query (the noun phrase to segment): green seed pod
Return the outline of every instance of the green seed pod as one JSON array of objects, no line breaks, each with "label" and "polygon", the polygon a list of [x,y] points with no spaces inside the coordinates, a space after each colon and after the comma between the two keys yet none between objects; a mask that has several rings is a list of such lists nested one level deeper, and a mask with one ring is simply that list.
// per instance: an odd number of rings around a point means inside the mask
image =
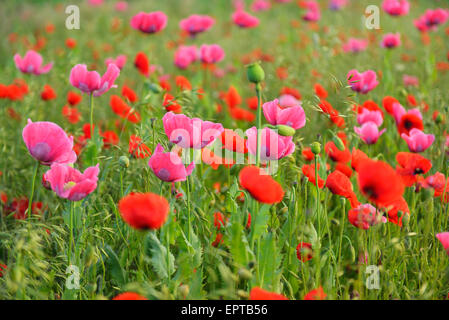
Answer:
[{"label": "green seed pod", "polygon": [[345,146],[343,142],[338,136],[334,136],[333,141],[336,146],[340,151],[344,151],[345,150]]},{"label": "green seed pod", "polygon": [[314,153],[316,155],[320,154],[321,150],[321,144],[318,142],[313,142],[311,145],[311,149],[312,153]]},{"label": "green seed pod", "polygon": [[119,159],[119,165],[124,168],[128,168],[129,166],[129,158],[125,156],[121,156]]},{"label": "green seed pod", "polygon": [[249,81],[256,84],[261,82],[264,80],[265,76],[264,70],[263,69],[258,62],[256,62],[247,66],[247,77]]},{"label": "green seed pod", "polygon": [[441,115],[440,113],[436,116],[435,121],[437,124],[441,124],[442,123],[444,119],[442,113]]},{"label": "green seed pod", "polygon": [[244,268],[242,268],[238,270],[238,275],[240,279],[245,280],[251,280],[253,275],[252,274],[250,271]]},{"label": "green seed pod", "polygon": [[279,135],[284,136],[293,136],[295,134],[296,130],[289,126],[285,125],[277,125],[276,128],[278,131]]}]

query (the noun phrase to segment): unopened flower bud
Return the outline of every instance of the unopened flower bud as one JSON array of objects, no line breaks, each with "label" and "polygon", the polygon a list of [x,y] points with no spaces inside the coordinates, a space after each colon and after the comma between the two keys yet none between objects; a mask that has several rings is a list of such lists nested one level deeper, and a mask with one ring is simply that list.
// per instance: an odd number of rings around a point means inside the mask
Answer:
[{"label": "unopened flower bud", "polygon": [[240,268],[242,269],[239,269],[238,274],[239,278],[244,280],[248,280],[252,279],[252,273],[248,270],[244,268]]},{"label": "unopened flower bud", "polygon": [[247,77],[250,82],[257,84],[263,81],[265,77],[265,74],[263,69],[260,65],[260,64],[256,62],[247,66]]},{"label": "unopened flower bud", "polygon": [[345,146],[343,142],[338,136],[334,136],[333,141],[335,145],[340,151],[344,151],[345,150]]},{"label": "unopened flower bud", "polygon": [[319,142],[315,142],[311,144],[311,149],[312,153],[316,155],[320,154],[321,150],[321,144]]},{"label": "unopened flower bud", "polygon": [[129,158],[125,156],[121,156],[119,159],[119,165],[124,168],[128,168],[129,166]]},{"label": "unopened flower bud", "polygon": [[278,131],[279,135],[284,136],[293,136],[295,133],[296,132],[295,129],[289,126],[285,125],[277,125],[276,128]]}]

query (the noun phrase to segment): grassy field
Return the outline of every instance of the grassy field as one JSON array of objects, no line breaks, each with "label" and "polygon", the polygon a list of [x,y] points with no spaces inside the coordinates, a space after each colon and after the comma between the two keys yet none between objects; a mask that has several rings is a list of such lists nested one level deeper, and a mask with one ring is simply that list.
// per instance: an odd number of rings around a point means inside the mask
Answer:
[{"label": "grassy field", "polygon": [[[447,1],[410,0],[410,13],[395,18],[382,11],[381,1],[353,0],[338,12],[328,9],[328,1],[318,1],[322,17],[316,23],[301,19],[307,10],[297,2],[280,3],[272,1],[270,10],[253,12],[247,0],[245,10],[260,20],[255,28],[240,28],[230,19],[235,9],[232,1],[207,1],[203,0],[129,1],[125,11],[116,11],[114,1],[106,0],[101,6],[92,6],[86,1],[75,1],[80,10],[80,30],[67,30],[65,9],[71,1],[3,1],[0,14],[0,139],[0,299],[110,299],[124,292],[133,292],[150,299],[248,299],[256,287],[297,301],[313,290],[322,290],[326,299],[449,299],[449,259],[444,244],[435,236],[449,231],[447,194],[448,159],[447,126],[449,111],[449,23],[438,26],[435,31],[421,32],[412,23],[428,9],[449,8]],[[168,151],[174,146],[166,135],[162,118],[170,109],[166,93],[172,94],[184,115],[222,124],[223,128],[246,130],[257,125],[257,111],[247,106],[247,99],[256,97],[256,88],[247,78],[247,65],[258,60],[266,75],[260,86],[262,103],[278,98],[286,87],[298,90],[307,123],[293,134],[294,152],[278,160],[278,170],[271,176],[283,189],[282,200],[264,204],[239,176],[248,163],[225,166],[199,160],[188,179],[172,183],[160,180],[148,164],[150,157],[139,158],[128,145],[133,134],[153,152],[159,143]],[[435,137],[429,148],[419,154],[433,165],[425,174],[411,165],[413,182],[405,187],[400,208],[382,204],[360,187],[361,173],[354,165],[353,148],[363,151],[369,158],[384,162],[396,170],[399,152],[410,152],[407,142],[399,135],[394,116],[384,109],[383,98],[392,95],[407,111],[417,108],[422,114],[422,131]],[[44,187],[41,180],[50,167],[36,164],[21,136],[28,120],[54,122],[74,138],[78,160],[72,165],[81,171],[98,163],[100,168],[96,189],[79,201],[71,201]],[[136,230],[125,221],[118,201],[134,192],[158,194],[168,200],[169,216],[160,229]],[[350,178],[355,196],[361,204],[371,203],[387,219],[366,229],[356,227],[348,218],[353,202],[328,187],[318,188],[305,173],[305,165],[310,165],[312,178],[318,172],[323,181],[340,167]],[[106,70],[105,58],[127,55],[127,61],[108,93],[92,98],[72,85],[68,78],[74,65],[83,64],[102,75]],[[211,67],[196,61],[183,70],[174,65],[174,54],[181,45],[220,44],[226,57]],[[383,114],[382,128],[387,130],[376,143],[367,145],[353,129],[360,126],[354,106],[363,105],[372,100]],[[131,28],[130,19],[139,12],[163,11],[168,17],[167,27],[152,35]],[[14,54],[24,56],[28,49],[42,54],[43,64],[54,62],[50,72],[39,75],[21,73],[14,63]],[[366,94],[354,92],[346,76],[351,69],[376,71],[379,84]],[[207,14],[216,20],[211,29],[191,38],[180,30],[179,21],[193,14]],[[114,94],[141,115],[136,124],[114,113],[110,105]],[[380,8],[380,29],[368,29],[362,21],[366,6],[374,4]],[[81,119],[71,119],[63,114],[69,91],[83,96],[75,107]],[[21,78],[28,89],[18,98],[7,98],[1,90]],[[144,52],[154,69],[147,78],[133,64],[138,52]],[[384,34],[400,32],[401,45],[392,50],[379,46]],[[342,49],[350,38],[366,39],[368,48],[356,54]],[[327,147],[331,141],[350,155],[338,162]],[[298,259],[298,244],[309,242],[311,259]],[[428,178],[439,172],[443,175],[442,196]],[[132,102],[121,96],[124,85],[136,93],[139,100]],[[49,85],[57,96],[51,100],[41,99],[44,85]],[[322,111],[324,99],[339,113],[336,119]],[[395,172],[378,183],[388,188],[388,181],[404,180]],[[192,88],[179,88],[175,77],[185,76]],[[322,147],[309,158],[303,155],[316,141]],[[404,75],[416,77],[417,85],[404,84]],[[32,217],[27,207],[31,195],[36,206]],[[400,211],[400,223],[393,223],[392,210]],[[89,127],[91,110],[95,131],[90,139]],[[327,91],[327,97],[315,89],[318,83]],[[221,143],[219,137],[209,147]],[[262,125],[269,124],[262,114]],[[69,286],[79,280],[79,287]]]}]

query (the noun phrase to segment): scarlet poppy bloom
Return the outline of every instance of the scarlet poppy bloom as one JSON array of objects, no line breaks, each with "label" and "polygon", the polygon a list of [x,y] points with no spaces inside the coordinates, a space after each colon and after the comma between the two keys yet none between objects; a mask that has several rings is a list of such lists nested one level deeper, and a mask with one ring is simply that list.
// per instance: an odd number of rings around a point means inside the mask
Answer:
[{"label": "scarlet poppy bloom", "polygon": [[124,292],[114,297],[112,300],[149,300],[146,298],[145,297],[133,292]]},{"label": "scarlet poppy bloom", "polygon": [[[253,110],[257,110],[258,104],[258,98],[255,96],[251,97],[246,99],[246,100],[248,108]],[[262,101],[261,104],[262,106]]]},{"label": "scarlet poppy bloom", "polygon": [[304,262],[311,260],[313,258],[312,251],[312,246],[310,243],[303,242],[299,243],[296,249],[297,258],[301,261]]},{"label": "scarlet poppy bloom", "polygon": [[69,91],[67,95],[67,102],[72,106],[76,106],[82,100],[82,96],[73,91]]},{"label": "scarlet poppy bloom", "polygon": [[321,99],[326,99],[328,96],[328,92],[318,83],[317,82],[314,86],[315,94]]},{"label": "scarlet poppy bloom", "polygon": [[326,297],[327,296],[321,286],[317,289],[312,290],[304,296],[303,300],[324,300]]},{"label": "scarlet poppy bloom", "polygon": [[382,215],[380,211],[376,210],[376,208],[369,204],[362,204],[354,207],[348,212],[348,219],[351,224],[358,228],[366,230],[370,228],[370,226],[376,225],[376,224],[380,223],[382,219]]},{"label": "scarlet poppy bloom", "polygon": [[[309,180],[312,184],[316,185],[315,170],[315,166],[312,164],[307,164],[302,166],[302,172]],[[325,181],[318,175],[318,186],[319,188],[323,188],[325,183]],[[318,171],[319,169],[319,163],[318,165]]]},{"label": "scarlet poppy bloom", "polygon": [[310,147],[306,147],[302,149],[302,156],[303,156],[305,160],[309,162],[313,160],[315,156],[311,150],[311,148]]},{"label": "scarlet poppy bloom", "polygon": [[358,149],[354,148],[352,149],[351,160],[351,167],[355,170],[357,171],[357,168],[360,163],[364,160],[366,160],[370,158],[362,151]]},{"label": "scarlet poppy bloom", "polygon": [[233,108],[241,104],[242,100],[239,94],[234,86],[230,86],[227,92],[223,94],[223,98],[229,108]]},{"label": "scarlet poppy bloom", "polygon": [[182,76],[176,76],[175,78],[176,86],[182,90],[188,90],[188,91],[192,90],[192,86],[188,79],[186,77]]},{"label": "scarlet poppy bloom", "polygon": [[406,215],[410,215],[410,211],[407,203],[403,197],[401,197],[396,200],[390,203],[388,203],[384,204],[384,209],[386,210],[388,217],[388,221],[398,225],[398,226],[402,227],[402,221],[404,216]]},{"label": "scarlet poppy bloom", "polygon": [[216,238],[212,244],[213,247],[217,247],[219,244],[223,243],[223,234],[219,233],[217,233]]},{"label": "scarlet poppy bloom", "polygon": [[135,67],[137,68],[140,73],[147,77],[149,76],[150,66],[149,61],[146,55],[142,52],[138,52],[135,58],[134,63]]},{"label": "scarlet poppy bloom", "polygon": [[76,47],[77,43],[75,39],[71,38],[67,38],[65,42],[66,47],[70,49],[72,49]]},{"label": "scarlet poppy bloom", "polygon": [[409,187],[417,182],[417,175],[425,174],[432,168],[432,164],[429,160],[418,154],[406,152],[397,152],[396,159],[399,165],[396,169],[397,174],[401,177],[405,186]]},{"label": "scarlet poppy bloom", "polygon": [[382,103],[384,108],[388,113],[392,115],[393,113],[393,105],[397,103],[398,105],[399,103],[399,101],[393,97],[389,96],[387,96],[383,98]]},{"label": "scarlet poppy bloom", "polygon": [[249,192],[253,198],[260,202],[270,204],[278,203],[282,200],[284,196],[284,192],[280,184],[276,181],[270,176],[264,173],[260,168],[253,166],[247,166],[241,170],[239,175],[239,179],[241,186]]},{"label": "scarlet poppy bloom", "polygon": [[328,141],[325,146],[325,150],[328,156],[334,161],[338,162],[345,163],[349,162],[351,158],[351,153],[346,147],[344,151],[339,150],[333,141]]},{"label": "scarlet poppy bloom", "polygon": [[358,202],[355,192],[354,194],[352,183],[346,175],[339,171],[335,171],[328,175],[326,182],[326,186],[333,194],[338,195],[344,197],[350,201],[352,207],[357,206]]},{"label": "scarlet poppy bloom", "polygon": [[223,228],[226,224],[228,219],[220,212],[216,212],[213,214],[214,220],[214,226],[218,229],[216,230],[220,230],[223,225]]},{"label": "scarlet poppy bloom", "polygon": [[57,96],[54,90],[50,85],[46,84],[44,87],[43,91],[41,93],[41,99],[45,101],[51,100],[56,98]]},{"label": "scarlet poppy bloom", "polygon": [[121,93],[123,97],[127,98],[129,102],[133,103],[137,101],[138,101],[138,97],[134,90],[133,90],[129,87],[125,85],[124,85]]},{"label": "scarlet poppy bloom", "polygon": [[273,292],[267,291],[259,287],[255,287],[251,289],[249,297],[249,300],[289,300],[284,295],[275,293]]},{"label": "scarlet poppy bloom", "polygon": [[248,152],[247,143],[246,139],[243,138],[231,129],[224,129],[220,137],[224,148],[231,151],[245,154]]},{"label": "scarlet poppy bloom", "polygon": [[108,148],[113,145],[118,145],[119,141],[119,136],[113,131],[104,131],[102,135],[105,149],[106,148]]},{"label": "scarlet poppy bloom", "polygon": [[167,92],[164,96],[163,101],[163,105],[168,112],[172,111],[173,112],[179,114],[182,112],[182,107],[176,101],[174,96],[168,93]]},{"label": "scarlet poppy bloom", "polygon": [[231,117],[236,120],[240,120],[249,122],[253,122],[256,118],[256,117],[253,113],[248,110],[239,107],[235,107],[233,108],[229,108],[229,112]]},{"label": "scarlet poppy bloom", "polygon": [[338,162],[335,167],[335,170],[339,171],[345,175],[349,178],[351,178],[352,174],[353,174],[353,170],[349,166],[344,163]]},{"label": "scarlet poppy bloom", "polygon": [[424,127],[422,119],[416,115],[412,113],[407,113],[401,117],[400,121],[398,124],[398,131],[400,135],[404,134],[409,135],[410,131],[415,128],[420,130],[423,131]]},{"label": "scarlet poppy bloom", "polygon": [[[9,215],[9,214],[13,213],[13,218],[19,220],[24,220],[28,218],[28,212],[27,212],[29,204],[29,199],[26,197],[22,197],[20,198],[13,198],[10,205],[5,207],[5,214]],[[31,211],[33,215],[40,215],[44,212],[44,207],[42,202],[33,202]]]},{"label": "scarlet poppy bloom", "polygon": [[404,192],[404,186],[401,178],[391,166],[382,161],[376,161],[369,159],[361,161],[357,168],[359,188],[363,195],[367,197],[372,202],[380,206],[386,203],[390,203],[396,200],[402,196]]},{"label": "scarlet poppy bloom", "polygon": [[131,135],[129,141],[129,150],[128,150],[131,155],[137,158],[146,158],[150,156],[151,152],[150,148],[143,143],[141,138],[135,135]]},{"label": "scarlet poppy bloom", "polygon": [[62,114],[70,123],[75,124],[79,122],[81,117],[81,115],[77,108],[72,108],[66,105],[62,108]]},{"label": "scarlet poppy bloom", "polygon": [[7,269],[7,266],[5,264],[1,264],[0,262],[0,277],[4,277],[3,276]]},{"label": "scarlet poppy bloom", "polygon": [[142,230],[149,229],[159,229],[164,224],[167,219],[170,207],[167,200],[163,197],[153,193],[131,193],[121,199],[118,205],[123,220],[133,228]]}]

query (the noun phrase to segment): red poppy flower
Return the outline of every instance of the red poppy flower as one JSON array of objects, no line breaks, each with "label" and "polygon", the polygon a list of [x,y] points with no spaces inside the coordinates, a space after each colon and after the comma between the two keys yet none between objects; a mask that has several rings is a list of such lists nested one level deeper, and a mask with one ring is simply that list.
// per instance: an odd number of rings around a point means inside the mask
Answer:
[{"label": "red poppy flower", "polygon": [[297,258],[301,261],[304,262],[311,260],[313,258],[312,251],[312,246],[310,243],[303,242],[299,243],[296,249]]},{"label": "red poppy flower", "polygon": [[218,229],[216,230],[220,230],[222,226],[225,226],[227,221],[226,217],[220,212],[216,212],[213,214],[214,220],[214,226]]},{"label": "red poppy flower", "polygon": [[192,90],[192,86],[187,78],[183,76],[176,76],[175,79],[176,86],[182,90]]},{"label": "red poppy flower", "polygon": [[127,120],[133,123],[138,123],[141,119],[140,114],[124,102],[119,96],[115,95],[111,95],[110,100],[110,106],[113,112],[122,118]]},{"label": "red poppy flower", "polygon": [[370,204],[362,204],[364,205],[353,206],[351,210],[349,210],[348,215],[348,219],[350,223],[356,227],[361,229],[368,230],[370,227],[379,223],[382,221],[382,213],[375,208],[375,207]]},{"label": "red poppy flower", "polygon": [[121,92],[122,96],[128,99],[129,102],[133,103],[137,101],[138,101],[138,97],[134,90],[133,90],[129,87],[125,85],[124,85]]},{"label": "red poppy flower", "polygon": [[262,169],[254,166],[247,166],[241,170],[239,175],[239,179],[241,186],[249,192],[253,198],[260,202],[270,204],[278,203],[282,200],[284,196],[284,192],[280,184],[276,181],[270,176],[264,173]]},{"label": "red poppy flower", "polygon": [[364,160],[366,160],[370,158],[362,151],[358,149],[354,148],[352,149],[351,160],[351,167],[355,170],[357,171],[357,168],[360,163]]},{"label": "red poppy flower", "polygon": [[[316,185],[315,172],[315,168],[314,164],[307,164],[302,166],[302,172],[309,180],[312,184]],[[319,188],[323,188],[325,183],[325,181],[318,175],[318,186]],[[319,169],[319,163],[318,165],[318,171]]]},{"label": "red poppy flower", "polygon": [[129,141],[129,150],[128,150],[130,154],[137,158],[145,158],[150,156],[151,152],[150,148],[143,143],[141,138],[135,135],[131,135]]},{"label": "red poppy flower", "polygon": [[267,291],[259,287],[255,287],[251,289],[249,297],[249,300],[289,300],[284,295],[275,293],[273,292]]},{"label": "red poppy flower", "polygon": [[314,86],[315,94],[321,99],[326,99],[328,96],[328,92],[318,83],[317,82]]},{"label": "red poppy flower", "polygon": [[288,75],[288,69],[285,67],[279,67],[276,69],[276,73],[277,77],[281,80],[283,80],[287,79]]},{"label": "red poppy flower", "polygon": [[404,115],[403,115],[398,125],[398,131],[401,136],[404,133],[409,136],[409,132],[414,128],[418,129],[422,131],[424,128],[423,122],[421,118],[414,114],[408,113]]},{"label": "red poppy flower", "polygon": [[418,103],[417,102],[415,96],[411,94],[408,94],[407,97],[407,101],[410,106],[416,107]]},{"label": "red poppy flower", "polygon": [[304,296],[303,300],[324,300],[326,297],[327,296],[321,286],[317,289],[312,290]]},{"label": "red poppy flower", "polygon": [[151,193],[131,193],[121,199],[118,205],[123,220],[132,227],[136,229],[159,229],[164,224],[167,219],[169,211],[169,206],[168,202],[164,197]]},{"label": "red poppy flower", "polygon": [[310,162],[310,161],[314,160],[315,155],[312,153],[314,152],[312,152],[310,147],[306,147],[302,149],[302,156],[303,156],[305,160]]},{"label": "red poppy flower", "polygon": [[124,292],[114,297],[112,300],[149,300],[143,296],[133,292]]},{"label": "red poppy flower", "polygon": [[0,277],[4,277],[3,276],[7,269],[7,266],[5,264],[1,264],[0,262]]},{"label": "red poppy flower", "polygon": [[405,186],[409,187],[417,182],[417,175],[425,174],[432,168],[432,164],[429,160],[418,154],[407,152],[397,152],[396,159],[399,165],[396,169],[397,174],[401,177]]},{"label": "red poppy flower", "polygon": [[51,86],[47,84],[43,86],[45,87],[41,93],[41,99],[45,101],[51,100],[56,98],[57,96],[55,92]]},{"label": "red poppy flower", "polygon": [[246,139],[243,138],[231,129],[224,129],[220,137],[224,148],[231,151],[246,154],[248,151],[246,143]]},{"label": "red poppy flower", "polygon": [[354,194],[352,183],[346,175],[339,171],[335,171],[328,175],[326,182],[326,186],[333,194],[338,195],[344,197],[350,201],[353,208],[359,205],[355,192]]},{"label": "red poppy flower", "polygon": [[65,42],[65,46],[66,44],[67,48],[72,49],[76,47],[77,43],[75,39],[71,38],[67,38]]},{"label": "red poppy flower", "polygon": [[[257,110],[258,104],[258,100],[257,96],[253,96],[255,97],[246,98],[248,99],[246,100],[248,108],[253,110]],[[261,104],[262,106],[262,101]]]},{"label": "red poppy flower", "polygon": [[396,200],[402,196],[404,192],[404,185],[401,178],[391,166],[382,161],[374,161],[370,159],[361,161],[356,170],[358,174],[358,182],[359,188],[363,195],[367,197],[372,202],[380,206],[386,203],[390,203]]},{"label": "red poppy flower", "polygon": [[159,80],[159,84],[163,90],[167,91],[167,92],[171,90],[171,86],[168,80],[164,79],[160,79],[162,80]]},{"label": "red poppy flower", "polygon": [[67,95],[67,102],[72,106],[76,106],[82,100],[82,96],[72,91],[69,91]]},{"label": "red poppy flower", "polygon": [[234,86],[230,86],[228,90],[223,96],[223,100],[225,101],[229,108],[233,108],[241,104],[242,100],[238,92]]},{"label": "red poppy flower", "polygon": [[254,121],[256,117],[253,113],[245,109],[239,107],[236,107],[232,108],[228,108],[230,113],[231,117],[236,120],[240,120],[250,122]]},{"label": "red poppy flower", "polygon": [[168,112],[171,111],[175,113],[181,113],[182,109],[182,107],[176,102],[175,97],[168,93],[164,94],[163,105]]},{"label": "red poppy flower", "polygon": [[137,68],[139,72],[145,76],[149,76],[149,72],[150,68],[149,61],[146,55],[142,52],[138,52],[135,58],[134,63],[135,67]]},{"label": "red poppy flower", "polygon": [[332,160],[337,162],[346,163],[350,161],[351,159],[351,154],[350,152],[346,147],[344,151],[339,150],[333,141],[328,141],[325,146],[325,150],[327,154]]},{"label": "red poppy flower", "polygon": [[[12,201],[10,205],[5,208],[5,213],[8,214],[13,213],[13,218],[20,220],[24,220],[28,218],[28,212],[27,212],[29,204],[29,199],[26,197],[22,197],[18,199],[14,198]],[[31,210],[33,215],[40,215],[43,213],[44,207],[42,202],[34,202],[33,201]]]},{"label": "red poppy flower", "polygon": [[402,227],[402,221],[404,216],[410,214],[410,211],[407,203],[403,197],[400,197],[400,198],[390,203],[386,203],[383,208],[387,210],[386,211],[388,216],[388,221],[398,225],[398,226]]},{"label": "red poppy flower", "polygon": [[352,174],[353,174],[353,170],[349,166],[344,163],[338,162],[336,165],[335,169],[338,171],[342,172],[344,174],[349,178],[351,178]]},{"label": "red poppy flower", "polygon": [[219,233],[217,233],[216,238],[212,244],[213,247],[217,247],[219,244],[223,243],[223,234]]},{"label": "red poppy flower", "polygon": [[66,105],[62,108],[62,114],[70,123],[75,124],[79,122],[81,117],[81,115],[79,111],[74,107],[72,108]]},{"label": "red poppy flower", "polygon": [[388,113],[392,115],[393,113],[393,106],[395,103],[399,103],[400,102],[396,99],[390,96],[386,96],[385,98],[384,96],[382,103],[384,108],[387,112]]},{"label": "red poppy flower", "polygon": [[288,87],[283,87],[281,90],[280,95],[288,94],[294,96],[297,100],[301,100],[302,97],[299,91],[296,89]]},{"label": "red poppy flower", "polygon": [[119,141],[119,138],[117,134],[113,131],[106,131],[102,133],[102,135],[105,149],[106,148],[108,148],[113,145],[118,145]]}]

